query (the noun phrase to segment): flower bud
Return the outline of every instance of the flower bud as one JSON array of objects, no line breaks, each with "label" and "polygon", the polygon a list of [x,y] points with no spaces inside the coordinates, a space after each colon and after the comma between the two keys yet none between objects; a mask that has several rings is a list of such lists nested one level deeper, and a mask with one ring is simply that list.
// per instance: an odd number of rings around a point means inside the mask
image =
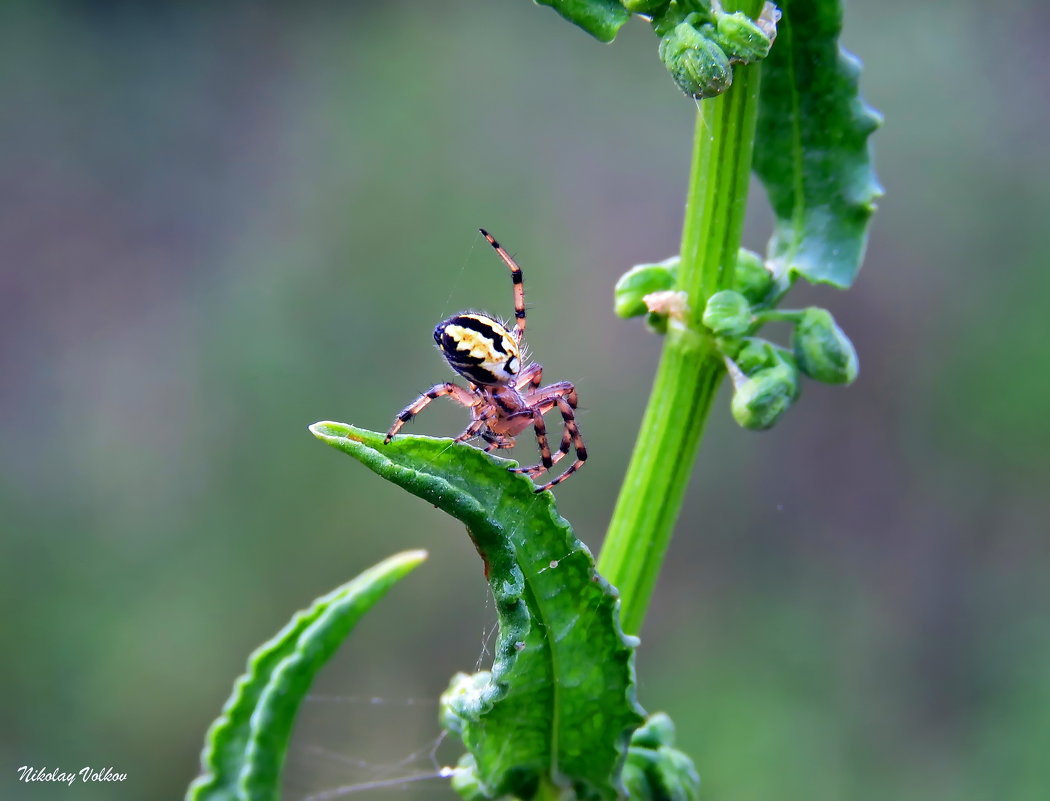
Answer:
[{"label": "flower bud", "polygon": [[651,22],[654,33],[661,38],[665,37],[678,25],[684,22],[698,29],[704,24],[714,22],[714,16],[711,7],[701,7],[696,0],[671,0],[667,7],[657,13],[653,13]]},{"label": "flower bud", "polygon": [[[755,338],[744,339],[742,346],[733,358],[740,371],[747,376],[751,376],[763,370],[780,365],[786,365],[797,373],[797,367],[793,356],[790,352],[763,339]],[[796,379],[796,398],[799,390],[799,384]]]},{"label": "flower bud", "polygon": [[654,749],[632,745],[629,749],[622,773],[622,778],[628,797],[634,801],[696,801],[699,795],[700,780],[692,760],[682,752],[664,745]]},{"label": "flower bud", "polygon": [[811,378],[831,384],[850,384],[857,377],[859,366],[857,354],[850,340],[835,322],[830,312],[821,308],[811,307],[806,309],[795,327],[792,338],[793,351],[800,370]]},{"label": "flower bud", "polygon": [[717,336],[724,337],[737,337],[746,334],[752,324],[752,316],[748,299],[739,292],[732,290],[723,290],[713,294],[708,300],[702,318],[702,323]]},{"label": "flower bud", "polygon": [[713,97],[725,91],[732,82],[732,71],[725,53],[717,44],[700,33],[688,23],[684,22],[679,24],[660,40],[659,53],[661,59],[682,91],[696,99]]},{"label": "flower bud", "polygon": [[761,370],[737,385],[730,405],[734,419],[743,427],[754,430],[763,430],[771,428],[790,407],[798,396],[799,391],[798,372],[788,364],[783,363]]},{"label": "flower bud", "polygon": [[659,263],[638,265],[632,268],[617,281],[614,290],[614,303],[615,313],[622,318],[629,318],[644,314],[649,310],[643,296],[656,292],[669,290],[674,286],[676,278],[676,270],[680,257],[675,256]]},{"label": "flower bud", "polygon": [[686,754],[677,749],[662,746],[657,752],[661,760],[657,765],[654,799],[658,801],[697,801],[699,796],[700,778],[692,761]]},{"label": "flower bud", "polygon": [[646,774],[645,765],[637,758],[631,759],[630,751],[621,771],[620,779],[627,798],[634,800],[647,801],[650,797],[649,783]]},{"label": "flower bud", "polygon": [[730,63],[749,64],[763,59],[768,55],[773,40],[753,21],[742,12],[719,15],[713,38],[725,53]]},{"label": "flower bud", "polygon": [[761,303],[769,294],[774,284],[773,275],[766,266],[763,258],[758,254],[746,249],[740,248],[734,271],[734,289],[741,293],[753,304]]},{"label": "flower bud", "polygon": [[670,746],[674,744],[675,738],[675,725],[667,713],[659,712],[650,715],[642,725],[631,734],[630,745],[655,749],[661,746]]}]

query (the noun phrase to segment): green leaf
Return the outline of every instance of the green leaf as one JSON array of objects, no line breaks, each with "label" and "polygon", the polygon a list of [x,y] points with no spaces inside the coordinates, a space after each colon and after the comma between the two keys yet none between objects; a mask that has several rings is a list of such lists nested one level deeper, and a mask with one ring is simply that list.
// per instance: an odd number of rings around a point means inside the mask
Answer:
[{"label": "green leaf", "polygon": [[238,679],[220,717],[210,727],[202,757],[202,775],[191,784],[186,796],[187,801],[275,801],[279,798],[280,776],[296,710],[318,671],[363,616],[395,583],[426,559],[426,551],[407,551],[387,559],[325,596],[318,598],[308,610],[298,612],[274,638],[257,649],[249,658],[247,672]]},{"label": "green leaf", "polygon": [[310,426],[316,437],[356,458],[371,470],[463,521],[482,559],[499,617],[500,628],[491,672],[457,677],[445,696],[444,723],[461,735],[472,757],[477,780],[458,783],[490,798],[508,794],[528,800],[543,788],[572,787],[579,798],[615,799],[618,794],[620,772],[631,732],[640,724],[643,714],[635,699],[634,651],[637,641],[622,634],[617,591],[597,574],[592,555],[556,510],[551,492],[536,494],[531,480],[506,468],[516,464],[448,439],[401,435],[385,446],[382,435],[338,423],[324,422]]},{"label": "green leaf", "polygon": [[537,4],[551,7],[561,16],[584,30],[602,42],[611,42],[619,30],[629,19],[631,15],[618,0],[534,0]]},{"label": "green leaf", "polygon": [[859,62],[837,45],[843,15],[839,0],[779,0],[783,16],[778,25],[776,41],[763,66],[754,169],[766,187],[777,221],[770,245],[770,258],[810,281],[846,288],[855,280],[865,249],[869,220],[882,191],[874,175],[867,139],[882,121],[879,115],[861,101],[858,92]]}]

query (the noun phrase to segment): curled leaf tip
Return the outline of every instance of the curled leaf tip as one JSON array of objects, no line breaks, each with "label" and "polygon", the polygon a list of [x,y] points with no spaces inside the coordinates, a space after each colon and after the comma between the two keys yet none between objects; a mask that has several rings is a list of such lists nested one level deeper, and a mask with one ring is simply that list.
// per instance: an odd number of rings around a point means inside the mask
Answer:
[{"label": "curled leaf tip", "polygon": [[345,424],[329,421],[320,421],[313,424],[308,427],[311,433],[316,437],[323,440],[335,438],[348,438],[360,441],[358,438],[351,436],[352,428]]}]

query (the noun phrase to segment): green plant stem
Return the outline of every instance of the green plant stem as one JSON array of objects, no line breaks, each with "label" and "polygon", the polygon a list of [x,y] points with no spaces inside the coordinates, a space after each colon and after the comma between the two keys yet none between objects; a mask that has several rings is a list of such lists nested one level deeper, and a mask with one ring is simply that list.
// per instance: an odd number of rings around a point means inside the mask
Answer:
[{"label": "green plant stem", "polygon": [[[711,405],[725,368],[712,340],[699,323],[708,296],[730,285],[742,234],[755,130],[760,73],[759,65],[735,68],[733,86],[721,96],[701,102],[697,117],[677,285],[688,297],[688,310],[683,320],[673,320],[669,326],[652,393],[599,559],[599,571],[621,591],[621,623],[628,634],[639,632],[681,505]],[[760,3],[737,3],[751,17],[758,14]]]}]

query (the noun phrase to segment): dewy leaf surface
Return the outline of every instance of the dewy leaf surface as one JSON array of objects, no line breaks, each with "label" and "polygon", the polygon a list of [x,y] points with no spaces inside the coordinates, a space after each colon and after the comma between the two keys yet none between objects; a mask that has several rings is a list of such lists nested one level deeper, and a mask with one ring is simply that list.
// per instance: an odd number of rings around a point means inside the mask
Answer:
[{"label": "dewy leaf surface", "polygon": [[881,190],[874,174],[867,139],[882,121],[878,114],[863,103],[858,93],[859,61],[838,47],[843,13],[839,0],[778,0],[783,16],[777,27],[777,38],[763,68],[753,168],[765,185],[777,220],[769,256],[810,281],[848,288],[858,272],[866,243],[868,223]]},{"label": "dewy leaf surface", "polygon": [[618,593],[596,573],[592,555],[557,512],[551,492],[536,494],[530,479],[506,470],[513,463],[448,439],[402,435],[384,446],[383,435],[328,421],[310,427],[315,436],[359,460],[370,469],[462,521],[482,558],[501,622],[491,674],[478,674],[474,693],[454,699],[455,727],[473,756],[483,793],[492,798],[507,794],[529,799],[540,786],[572,786],[580,798],[614,799],[618,794],[620,772],[630,735],[644,715],[635,699],[634,652],[636,641],[623,635],[618,618]]},{"label": "dewy leaf surface", "polygon": [[551,7],[561,16],[589,33],[602,42],[611,42],[619,30],[629,19],[631,15],[618,0],[534,0],[537,4]]},{"label": "dewy leaf surface", "polygon": [[315,675],[363,616],[391,587],[426,558],[426,551],[408,551],[388,558],[332,592],[317,599],[309,609],[298,612],[279,633],[249,656],[247,672],[235,682],[233,693],[208,732],[202,758],[202,775],[191,784],[186,796],[187,801],[275,801],[279,798],[280,776],[295,714]]}]

